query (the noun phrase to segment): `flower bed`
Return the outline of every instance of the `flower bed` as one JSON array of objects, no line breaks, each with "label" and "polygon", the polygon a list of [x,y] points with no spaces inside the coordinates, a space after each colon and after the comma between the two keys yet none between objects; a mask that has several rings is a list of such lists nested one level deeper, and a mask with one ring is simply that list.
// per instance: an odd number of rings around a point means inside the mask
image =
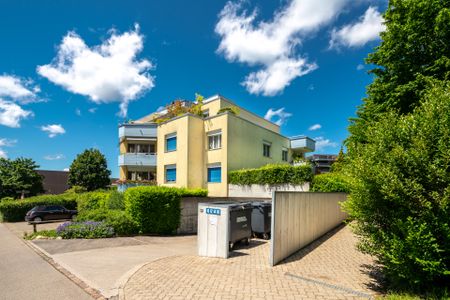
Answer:
[{"label": "flower bed", "polygon": [[62,237],[64,239],[84,238],[88,239],[99,238],[106,238],[113,237],[115,234],[113,228],[104,222],[99,222],[88,221],[84,222],[66,222],[58,226],[56,230],[57,235]]}]

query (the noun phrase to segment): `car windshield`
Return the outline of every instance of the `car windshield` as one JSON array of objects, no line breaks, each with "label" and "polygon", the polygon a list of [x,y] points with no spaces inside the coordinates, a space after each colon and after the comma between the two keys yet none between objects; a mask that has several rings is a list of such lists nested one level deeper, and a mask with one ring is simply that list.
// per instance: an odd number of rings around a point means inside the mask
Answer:
[{"label": "car windshield", "polygon": [[31,211],[35,211],[42,210],[42,206],[36,206],[32,208]]}]

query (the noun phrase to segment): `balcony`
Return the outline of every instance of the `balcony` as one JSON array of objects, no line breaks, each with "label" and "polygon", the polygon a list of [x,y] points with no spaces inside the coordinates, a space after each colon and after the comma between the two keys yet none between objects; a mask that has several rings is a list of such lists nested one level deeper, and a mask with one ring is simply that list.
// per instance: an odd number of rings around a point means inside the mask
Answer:
[{"label": "balcony", "polygon": [[294,152],[296,151],[304,153],[307,152],[311,152],[315,150],[315,141],[312,139],[308,137],[304,136],[295,136],[290,138],[290,142],[291,148]]},{"label": "balcony", "polygon": [[144,166],[148,167],[152,166],[156,166],[156,154],[140,153],[126,153],[119,155],[119,157],[118,162],[119,166]]},{"label": "balcony", "polygon": [[149,124],[123,124],[119,126],[119,138],[120,140],[127,139],[156,139],[157,137],[157,124],[151,123]]}]

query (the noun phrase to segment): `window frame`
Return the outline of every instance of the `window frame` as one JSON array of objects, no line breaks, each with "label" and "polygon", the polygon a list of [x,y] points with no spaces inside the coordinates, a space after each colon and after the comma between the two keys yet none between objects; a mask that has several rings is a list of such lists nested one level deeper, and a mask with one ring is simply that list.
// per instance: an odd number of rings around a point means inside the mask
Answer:
[{"label": "window frame", "polygon": [[[175,133],[167,134],[165,137],[165,152],[172,152],[177,150],[177,136],[176,131]],[[175,148],[173,149],[169,149],[169,145],[168,141],[170,140],[174,140],[175,142]]]},{"label": "window frame", "polygon": [[[272,143],[264,141],[263,144],[263,156],[269,158],[271,158],[271,149]],[[266,156],[266,149],[268,150],[267,153],[268,152]]]},{"label": "window frame", "polygon": [[[214,163],[216,164],[211,164],[207,166],[207,183],[210,184],[218,183],[222,183],[222,171],[221,164],[219,163]],[[210,170],[216,170],[217,172],[217,168],[219,170],[219,174],[218,181],[211,181],[212,177],[213,178],[211,175]]]},{"label": "window frame", "polygon": [[287,162],[289,157],[288,150],[289,149],[283,148],[282,149],[282,161],[283,161]]},{"label": "window frame", "polygon": [[[222,148],[222,132],[220,129],[219,131],[211,132],[207,134],[208,150],[217,150]],[[220,146],[215,145],[215,147],[211,147],[210,139],[213,139],[213,146],[215,143],[215,138],[217,138],[217,142],[219,145]]]},{"label": "window frame", "polygon": [[[164,168],[164,182],[167,183],[176,183],[177,177],[177,171],[176,164],[171,164],[173,165],[165,165]],[[168,180],[168,175],[167,171],[169,170],[175,170],[174,176],[175,176],[174,180]]]}]

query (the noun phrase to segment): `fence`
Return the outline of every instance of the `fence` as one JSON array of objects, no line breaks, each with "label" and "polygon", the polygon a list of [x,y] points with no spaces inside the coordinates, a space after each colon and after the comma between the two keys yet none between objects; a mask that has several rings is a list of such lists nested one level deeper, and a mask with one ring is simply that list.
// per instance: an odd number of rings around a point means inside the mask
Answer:
[{"label": "fence", "polygon": [[272,206],[272,234],[270,254],[270,264],[273,266],[318,238],[341,223],[348,215],[341,210],[339,203],[346,200],[347,194],[343,193],[322,193],[300,192],[287,192],[275,191],[273,195]]}]

